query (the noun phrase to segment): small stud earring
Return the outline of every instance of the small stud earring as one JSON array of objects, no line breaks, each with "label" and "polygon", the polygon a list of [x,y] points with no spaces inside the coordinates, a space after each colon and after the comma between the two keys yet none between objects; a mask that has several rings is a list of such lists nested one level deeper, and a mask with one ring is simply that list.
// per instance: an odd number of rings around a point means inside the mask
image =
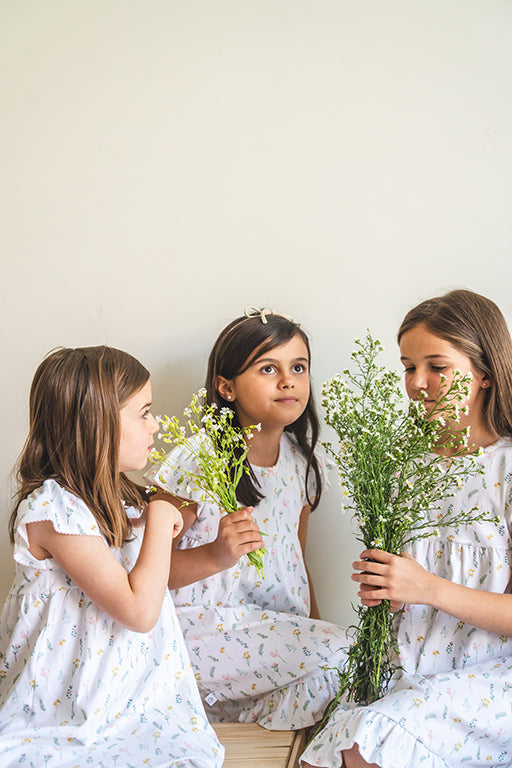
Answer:
[{"label": "small stud earring", "polygon": [[227,400],[231,400],[231,395],[227,395]]}]

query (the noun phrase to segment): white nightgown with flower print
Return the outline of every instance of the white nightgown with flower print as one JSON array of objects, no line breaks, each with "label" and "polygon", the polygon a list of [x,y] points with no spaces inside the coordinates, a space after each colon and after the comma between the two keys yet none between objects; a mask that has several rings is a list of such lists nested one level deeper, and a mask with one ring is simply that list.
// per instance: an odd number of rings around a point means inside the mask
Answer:
[{"label": "white nightgown with flower print", "polygon": [[[308,747],[301,759],[311,764],[331,768],[341,767],[341,751],[357,743],[365,760],[385,768],[438,768],[512,766],[512,639],[475,628],[444,613],[422,605],[408,605],[399,622],[398,633],[400,660],[404,670],[384,698],[365,707],[340,704],[326,727]],[[500,524],[489,522],[439,530],[439,535],[416,543],[409,551],[427,570],[453,582],[490,592],[503,593],[511,590],[512,442],[501,440],[484,451],[481,460],[485,473],[469,479],[455,497],[444,502],[462,510],[477,506],[480,511],[497,514]]]},{"label": "white nightgown with flower print", "polygon": [[[270,729],[295,729],[310,725],[320,719],[326,706],[338,690],[338,674],[321,668],[340,666],[345,656],[343,649],[348,645],[345,632],[331,623],[309,618],[310,600],[308,580],[298,535],[300,513],[307,503],[305,489],[306,461],[288,433],[283,433],[277,465],[270,468],[253,467],[264,497],[254,509],[253,518],[265,535],[264,580],[260,578],[245,556],[233,567],[173,592],[173,598],[208,716],[213,721],[256,721]],[[174,449],[164,462],[145,476],[152,482],[182,497],[201,499],[201,492],[186,487],[192,485],[180,469],[195,470],[195,463],[180,449]],[[180,542],[180,548],[191,548],[215,540],[222,512],[215,505],[199,502],[197,518]]]},{"label": "white nightgown with flower print", "polygon": [[[4,768],[84,768],[90,766],[96,768],[221,768],[224,752],[206,719],[170,595],[166,592],[159,621],[149,634],[130,631],[104,613],[80,591],[53,559],[38,561],[29,553],[26,523],[49,519],[58,533],[77,535],[101,536],[97,523],[85,503],[49,479],[20,505],[14,553],[16,564],[15,578],[0,618],[0,765]],[[134,528],[134,537],[114,554],[129,572],[139,553],[143,528]],[[131,508],[128,512],[133,518],[139,513]]]}]

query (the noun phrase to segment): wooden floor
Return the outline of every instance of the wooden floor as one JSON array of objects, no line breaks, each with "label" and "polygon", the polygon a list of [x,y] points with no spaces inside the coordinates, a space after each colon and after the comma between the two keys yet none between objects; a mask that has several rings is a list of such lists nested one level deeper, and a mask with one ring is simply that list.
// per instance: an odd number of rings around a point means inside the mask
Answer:
[{"label": "wooden floor", "polygon": [[222,723],[213,725],[220,741],[226,749],[224,768],[299,768],[298,758],[304,749],[305,740],[304,731],[273,731],[265,729],[257,724],[231,723]]}]

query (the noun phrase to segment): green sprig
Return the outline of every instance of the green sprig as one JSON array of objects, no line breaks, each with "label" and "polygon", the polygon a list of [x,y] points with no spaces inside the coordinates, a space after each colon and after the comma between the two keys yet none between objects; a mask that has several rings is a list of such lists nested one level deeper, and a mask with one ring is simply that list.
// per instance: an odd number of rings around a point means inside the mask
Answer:
[{"label": "green sprig", "polygon": [[[234,411],[229,408],[218,409],[216,403],[208,404],[205,399],[206,390],[202,389],[193,395],[192,400],[183,413],[185,420],[183,425],[177,417],[162,416],[158,418],[160,426],[159,438],[165,443],[182,448],[187,455],[195,461],[197,469],[193,472],[176,465],[181,474],[178,480],[178,486],[185,484],[187,491],[195,488],[202,492],[202,501],[208,500],[225,512],[230,513],[239,509],[236,490],[243,473],[250,473],[249,467],[245,462],[248,450],[247,440],[251,439],[254,430],[260,430],[260,424],[240,429],[233,424]],[[264,579],[263,564],[263,556],[267,553],[264,547],[247,554],[250,563],[255,566],[260,577]],[[154,450],[150,458],[153,463],[166,462],[169,466],[173,466],[166,451]]]},{"label": "green sprig", "polygon": [[[484,471],[469,443],[469,428],[457,428],[461,414],[468,411],[462,404],[470,392],[472,375],[456,372],[450,384],[442,375],[439,395],[427,414],[424,402],[426,393],[417,401],[405,404],[398,373],[377,365],[376,359],[383,346],[368,333],[364,341],[356,341],[357,349],[352,355],[355,371],[347,370],[324,383],[322,391],[326,422],[333,428],[338,439],[337,446],[327,442],[323,445],[336,463],[347,503],[344,507],[351,510],[358,524],[357,538],[365,547],[400,554],[407,544],[430,536],[440,527],[465,525],[488,517],[474,508],[456,513],[451,510],[441,512],[443,501],[460,489],[467,477]],[[389,601],[383,601],[376,607],[357,606],[359,621],[355,628],[355,642],[348,650],[346,663],[340,673],[341,688],[326,717],[341,696],[359,703],[368,704],[382,696],[394,672],[399,669]]]}]

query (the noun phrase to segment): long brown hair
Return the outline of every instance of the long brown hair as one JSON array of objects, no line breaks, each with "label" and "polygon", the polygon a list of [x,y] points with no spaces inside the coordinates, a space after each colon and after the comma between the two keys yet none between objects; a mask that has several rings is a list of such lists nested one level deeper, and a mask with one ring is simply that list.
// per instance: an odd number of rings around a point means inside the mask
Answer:
[{"label": "long brown hair", "polygon": [[[207,401],[223,408],[231,407],[235,414],[233,424],[240,426],[235,410],[230,402],[221,397],[216,388],[216,382],[218,375],[230,380],[247,370],[256,358],[264,355],[269,351],[288,342],[298,334],[304,342],[311,362],[310,344],[306,334],[297,323],[281,315],[267,314],[265,324],[261,320],[260,315],[250,317],[242,316],[237,318],[224,328],[215,342],[209,357],[206,381]],[[319,435],[319,422],[316,411],[312,390],[311,389],[307,405],[299,419],[284,428],[293,435],[307,462],[305,483],[307,500],[313,510],[317,507],[322,493],[322,481],[319,465],[314,453]],[[237,488],[237,498],[243,505],[256,506],[263,497],[257,486],[257,480],[246,458],[249,474],[243,473]],[[310,500],[308,488],[308,480],[312,472],[315,486],[315,498]]]},{"label": "long brown hair", "polygon": [[466,355],[471,361],[475,369],[487,375],[492,383],[486,391],[482,414],[487,428],[495,435],[512,437],[512,340],[504,317],[497,305],[488,298],[468,290],[458,289],[439,297],[424,301],[407,313],[398,332],[398,342],[406,331],[420,324],[424,325],[431,333],[447,341]]},{"label": "long brown hair", "polygon": [[109,545],[118,548],[130,535],[131,527],[122,502],[141,508],[142,497],[135,484],[119,471],[120,410],[124,403],[148,381],[149,373],[143,365],[128,353],[104,345],[75,349],[63,348],[50,353],[38,367],[31,386],[29,434],[17,465],[18,492],[9,525],[10,538],[14,540],[19,505],[29,494],[51,478],[84,501],[94,516]]}]

